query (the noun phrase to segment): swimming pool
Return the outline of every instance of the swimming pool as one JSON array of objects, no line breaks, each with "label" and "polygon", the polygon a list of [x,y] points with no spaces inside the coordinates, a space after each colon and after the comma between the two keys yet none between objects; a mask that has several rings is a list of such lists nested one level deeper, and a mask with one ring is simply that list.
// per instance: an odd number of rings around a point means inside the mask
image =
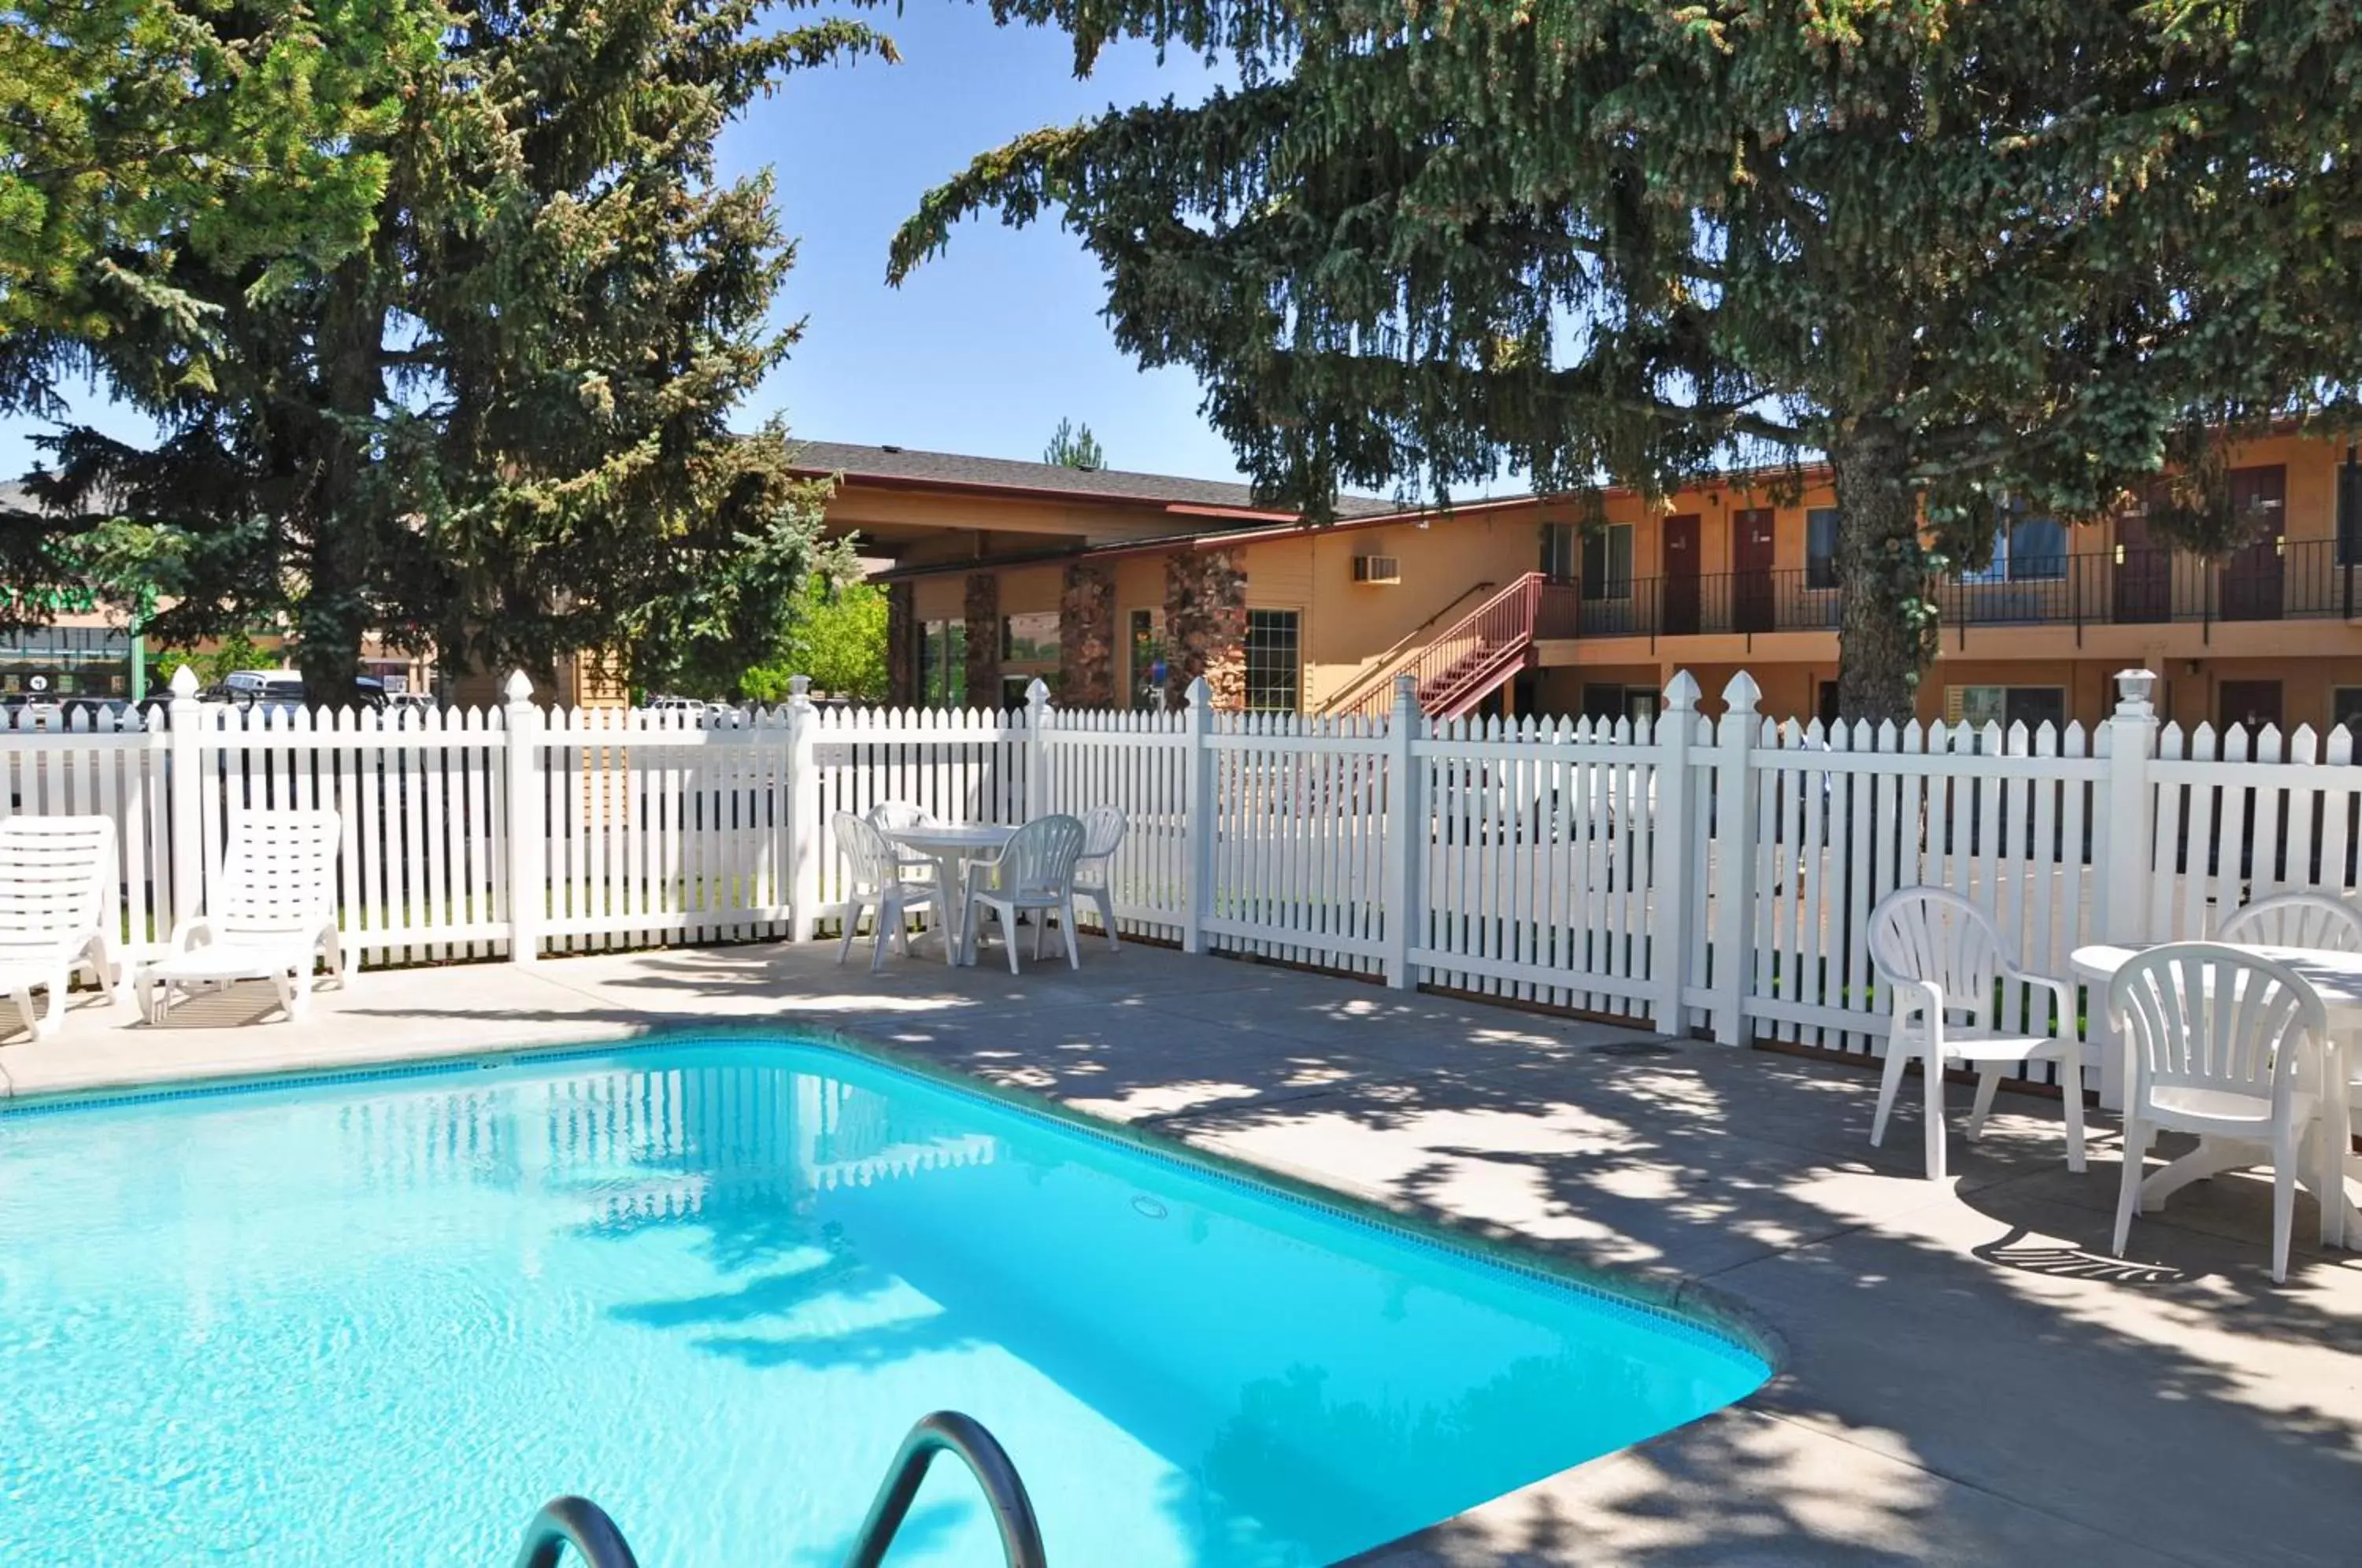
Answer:
[{"label": "swimming pool", "polygon": [[[606,1506],[649,1564],[837,1563],[911,1422],[942,1407],[976,1416],[1005,1444],[1033,1496],[1052,1562],[1079,1568],[1292,1568],[1331,1562],[1739,1398],[1767,1375],[1748,1349],[1671,1316],[1428,1242],[814,1042],[688,1041],[0,1115],[0,1562],[506,1563],[525,1517],[551,1494],[579,1491]],[[958,1465],[931,1474],[891,1563],[997,1564],[988,1514]]]}]

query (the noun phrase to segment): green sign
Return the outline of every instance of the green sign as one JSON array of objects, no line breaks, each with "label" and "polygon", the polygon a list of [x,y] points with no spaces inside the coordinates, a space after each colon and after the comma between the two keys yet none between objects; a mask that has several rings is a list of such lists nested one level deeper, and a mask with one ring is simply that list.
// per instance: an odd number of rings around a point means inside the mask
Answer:
[{"label": "green sign", "polygon": [[86,586],[50,589],[28,594],[5,585],[0,585],[0,609],[19,614],[32,612],[88,613],[98,609],[97,596]]}]

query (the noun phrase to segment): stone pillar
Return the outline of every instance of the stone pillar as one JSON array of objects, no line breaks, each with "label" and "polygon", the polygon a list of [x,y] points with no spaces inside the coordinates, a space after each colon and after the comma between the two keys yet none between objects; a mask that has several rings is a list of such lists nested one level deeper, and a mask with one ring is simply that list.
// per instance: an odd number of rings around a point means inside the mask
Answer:
[{"label": "stone pillar", "polygon": [[1235,549],[1178,550],[1166,557],[1167,706],[1181,707],[1191,681],[1203,675],[1215,708],[1235,710],[1243,706],[1245,687],[1244,644],[1247,618],[1244,598],[1246,580],[1240,553]]},{"label": "stone pillar", "polygon": [[999,613],[997,573],[975,571],[966,577],[965,604],[966,651],[965,667],[967,705],[973,708],[998,709],[1001,704],[1001,618]]},{"label": "stone pillar", "polygon": [[1103,709],[1116,707],[1115,647],[1117,636],[1114,577],[1111,569],[1100,565],[1077,563],[1065,568],[1060,607],[1060,705],[1069,709]]},{"label": "stone pillar", "polygon": [[915,616],[915,586],[908,580],[888,584],[887,663],[889,704],[899,707],[916,705],[923,697],[919,689],[919,645],[922,631]]}]

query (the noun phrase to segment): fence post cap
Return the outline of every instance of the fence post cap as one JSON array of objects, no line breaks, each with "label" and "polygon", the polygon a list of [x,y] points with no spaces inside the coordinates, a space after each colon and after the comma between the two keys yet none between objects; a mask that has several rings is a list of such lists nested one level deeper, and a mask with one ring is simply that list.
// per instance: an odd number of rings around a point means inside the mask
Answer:
[{"label": "fence post cap", "polygon": [[1678,712],[1694,710],[1702,694],[1702,690],[1694,676],[1686,668],[1676,671],[1664,689],[1667,709]]},{"label": "fence post cap", "polygon": [[2118,671],[2114,678],[2119,696],[2114,716],[2125,718],[2144,719],[2153,715],[2154,710],[2149,697],[2158,676],[2146,668],[2133,668]]},{"label": "fence post cap", "polygon": [[812,679],[807,675],[797,674],[789,677],[789,684],[791,696],[798,699],[808,699]]},{"label": "fence post cap", "polygon": [[1029,685],[1025,694],[1029,707],[1039,707],[1046,705],[1051,694],[1045,681],[1037,676]]},{"label": "fence post cap", "polygon": [[1201,674],[1193,679],[1186,689],[1185,696],[1189,705],[1193,707],[1209,707],[1212,701],[1211,687]]},{"label": "fence post cap", "polygon": [[1735,674],[1723,689],[1723,699],[1731,712],[1749,713],[1756,712],[1760,695],[1760,689],[1752,677],[1742,669]]},{"label": "fence post cap", "polygon": [[184,662],[177,667],[170,681],[170,689],[175,698],[184,700],[193,698],[201,687],[199,679],[192,666]]},{"label": "fence post cap", "polygon": [[1418,708],[1418,681],[1416,677],[1407,671],[1396,675],[1394,679],[1394,705],[1397,711],[1416,712]]},{"label": "fence post cap", "polygon": [[507,701],[512,704],[524,703],[530,701],[533,690],[532,683],[524,672],[521,668],[513,670],[503,685],[502,691]]}]

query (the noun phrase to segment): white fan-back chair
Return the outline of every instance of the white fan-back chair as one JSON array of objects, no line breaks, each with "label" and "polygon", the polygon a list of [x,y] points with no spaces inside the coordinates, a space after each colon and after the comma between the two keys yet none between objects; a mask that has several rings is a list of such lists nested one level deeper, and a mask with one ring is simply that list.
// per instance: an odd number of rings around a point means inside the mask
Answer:
[{"label": "white fan-back chair", "polygon": [[2362,912],[2342,900],[2314,892],[2290,892],[2254,900],[2224,917],[2218,928],[2219,942],[2263,946],[2362,953]]},{"label": "white fan-back chair", "polygon": [[897,941],[904,955],[910,955],[909,916],[933,904],[937,890],[932,883],[909,879],[905,864],[871,820],[842,811],[833,817],[833,833],[845,862],[850,881],[846,891],[838,963],[846,961],[864,911],[873,911],[872,973],[881,970],[888,941]]},{"label": "white fan-back chair", "polygon": [[[61,1027],[70,983],[77,969],[88,969],[100,988],[121,997],[124,973],[113,926],[113,895],[117,875],[114,823],[104,816],[17,816],[0,822],[0,988],[8,994],[27,1028],[38,1038],[50,1038]],[[37,1014],[31,997],[36,988],[47,991],[44,1008]]]},{"label": "white fan-back chair", "polygon": [[[899,801],[885,801],[874,804],[865,814],[866,820],[884,833],[938,825],[938,819],[927,810],[913,803]],[[889,848],[901,867],[906,880],[922,879],[932,874],[933,862],[927,856],[910,850],[889,840]]]},{"label": "white fan-back chair", "polygon": [[1075,872],[1085,845],[1084,823],[1070,815],[1054,815],[1037,819],[1019,829],[994,860],[977,867],[969,878],[964,925],[971,961],[981,936],[979,911],[990,911],[999,922],[1011,973],[1018,973],[1019,962],[1015,938],[1019,915],[1030,910],[1045,917],[1035,927],[1035,958],[1041,958],[1048,914],[1057,915],[1071,967],[1079,968],[1079,954],[1075,927]]},{"label": "white fan-back chair", "polygon": [[[2075,989],[2065,981],[2025,971],[2009,955],[1992,921],[1961,896],[1943,889],[1913,886],[1891,892],[1871,911],[1869,943],[1871,962],[1891,999],[1891,1029],[1871,1143],[1881,1144],[1910,1059],[1921,1060],[1926,1080],[1926,1166],[1929,1179],[1945,1179],[1944,1070],[1948,1065],[1973,1066],[1979,1083],[1968,1131],[1972,1140],[1981,1134],[2002,1078],[2013,1069],[2038,1060],[2058,1063],[2070,1171],[2084,1169],[2082,1077],[2083,1047],[2077,1037]],[[2003,1029],[1995,1015],[2003,982],[2030,986],[2038,991],[2026,1032]],[[2057,1007],[2057,1029],[2045,1028],[2040,1015],[2047,999]]]},{"label": "white fan-back chair", "polygon": [[2124,1253],[2135,1212],[2142,1204],[2145,1156],[2157,1131],[2172,1130],[2257,1147],[2257,1164],[2268,1159],[2275,1175],[2271,1277],[2285,1280],[2301,1142],[2314,1114],[2318,1054],[2328,1038],[2325,1008],[2309,981],[2281,964],[2219,944],[2180,943],[2148,948],[2118,969],[2109,988],[2108,1008],[2126,1056],[2123,1165],[2114,1241],[2115,1254]]},{"label": "white fan-back chair", "polygon": [[141,983],[150,1023],[161,1023],[178,993],[248,979],[267,979],[273,985],[285,1015],[293,1021],[308,1010],[316,963],[340,982],[348,977],[348,959],[337,924],[336,867],[342,838],[339,812],[324,809],[267,809],[236,812],[230,817],[220,863],[204,896],[204,914],[176,924],[164,956],[142,967]]},{"label": "white fan-back chair", "polygon": [[1112,950],[1120,950],[1120,944],[1116,925],[1111,886],[1112,857],[1126,835],[1129,824],[1125,814],[1116,808],[1103,805],[1091,808],[1081,819],[1086,840],[1074,874],[1074,890],[1076,900],[1089,902],[1098,913]]}]

